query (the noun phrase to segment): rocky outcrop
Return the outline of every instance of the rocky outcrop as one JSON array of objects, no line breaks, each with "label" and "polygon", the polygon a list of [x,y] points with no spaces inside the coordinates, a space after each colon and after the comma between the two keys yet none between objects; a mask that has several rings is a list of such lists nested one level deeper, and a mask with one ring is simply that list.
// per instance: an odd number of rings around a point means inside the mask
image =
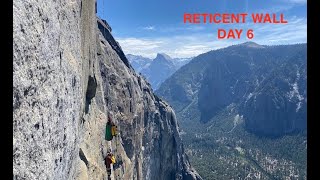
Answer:
[{"label": "rocky outcrop", "polygon": [[[154,95],[148,82],[142,77],[136,74],[126,59],[119,45],[110,34],[111,28],[107,25],[100,27],[104,22],[95,18],[95,0],[82,0],[41,2],[33,1],[15,1],[13,6],[14,14],[13,33],[14,37],[13,46],[14,57],[13,66],[13,179],[106,179],[106,171],[103,160],[108,148],[112,149],[117,158],[117,162],[113,168],[113,179],[201,179],[191,167],[184,152],[175,115],[171,107],[166,103]],[[108,144],[104,139],[105,126],[109,112],[118,126],[120,135]]]}]

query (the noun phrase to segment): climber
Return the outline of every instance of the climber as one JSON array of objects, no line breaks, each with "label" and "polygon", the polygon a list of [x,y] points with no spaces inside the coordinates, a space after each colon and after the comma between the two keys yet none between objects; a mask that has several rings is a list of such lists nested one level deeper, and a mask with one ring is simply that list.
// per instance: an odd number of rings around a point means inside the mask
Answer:
[{"label": "climber", "polygon": [[111,164],[114,164],[115,162],[115,158],[113,154],[112,155],[110,148],[107,153],[107,156],[105,158],[105,165],[107,170],[108,180],[111,179]]},{"label": "climber", "polygon": [[112,179],[111,178],[110,175],[111,177],[111,166],[112,160],[111,162],[112,154],[109,150],[108,153],[106,157],[105,158],[105,164],[107,172],[108,178],[108,180]]},{"label": "climber", "polygon": [[108,116],[108,121],[106,125],[106,129],[105,140],[110,141],[114,138],[112,137],[117,135],[117,127],[112,120],[111,116],[110,115],[109,113]]},{"label": "climber", "polygon": [[106,127],[105,140],[110,141],[113,139],[112,130],[112,128],[114,124],[112,121],[112,119],[109,113],[108,115],[108,121],[106,125]]}]

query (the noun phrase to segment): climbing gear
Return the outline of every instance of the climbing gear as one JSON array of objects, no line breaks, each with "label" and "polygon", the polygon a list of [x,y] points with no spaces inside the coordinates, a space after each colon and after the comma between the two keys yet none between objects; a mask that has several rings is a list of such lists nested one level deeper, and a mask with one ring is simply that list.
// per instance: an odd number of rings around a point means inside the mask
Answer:
[{"label": "climbing gear", "polygon": [[116,160],[114,155],[112,155],[111,158],[111,163],[114,164],[116,163]]},{"label": "climbing gear", "polygon": [[117,134],[117,126],[116,125],[112,125],[111,130],[111,132],[112,136],[116,136]]},{"label": "climbing gear", "polygon": [[109,123],[106,124],[106,125],[105,140],[110,141],[113,139],[112,132],[112,125]]}]

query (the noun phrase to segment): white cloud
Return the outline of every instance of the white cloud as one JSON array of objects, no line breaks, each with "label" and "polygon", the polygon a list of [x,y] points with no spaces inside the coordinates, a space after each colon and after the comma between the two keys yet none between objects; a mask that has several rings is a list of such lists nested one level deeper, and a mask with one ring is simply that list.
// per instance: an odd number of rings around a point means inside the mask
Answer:
[{"label": "white cloud", "polygon": [[216,49],[230,45],[236,44],[230,40],[215,41],[214,38],[215,36],[212,34],[199,34],[192,36],[175,36],[171,37],[147,38],[116,38],[123,50],[125,54],[135,54],[144,56],[150,58],[154,58],[158,52],[163,52],[167,54],[172,57],[192,57],[211,50]]},{"label": "white cloud", "polygon": [[148,27],[144,27],[141,29],[146,30],[155,30],[155,27],[153,26],[146,26]]},{"label": "white cloud", "polygon": [[223,47],[225,47],[232,44],[229,42],[230,43],[219,41],[221,42],[207,42],[202,45],[198,44],[194,44],[192,43],[184,45],[185,46],[178,47],[171,52],[170,53],[171,56],[176,57],[191,57],[196,56],[203,53],[207,52],[211,50],[217,49]]},{"label": "white cloud", "polygon": [[164,42],[159,39],[160,40],[141,38],[117,38],[117,40],[124,51],[124,52],[128,54],[128,53],[140,55],[143,55],[147,57],[153,56],[153,55],[157,49],[161,49],[165,44]]}]

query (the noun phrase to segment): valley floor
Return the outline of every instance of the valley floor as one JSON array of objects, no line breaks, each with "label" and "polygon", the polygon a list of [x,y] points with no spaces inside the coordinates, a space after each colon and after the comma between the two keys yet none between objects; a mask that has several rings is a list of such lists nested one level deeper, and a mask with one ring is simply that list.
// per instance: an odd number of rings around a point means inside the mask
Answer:
[{"label": "valley floor", "polygon": [[307,155],[307,138],[303,133],[275,138],[259,137],[255,135],[247,132],[244,128],[243,118],[237,114],[235,107],[230,106],[205,124],[200,123],[198,119],[197,111],[192,109],[186,113],[176,113],[180,122],[182,132],[182,136],[186,151],[190,159],[191,163],[201,176],[206,180],[225,179],[295,179],[299,180],[306,179]]}]

